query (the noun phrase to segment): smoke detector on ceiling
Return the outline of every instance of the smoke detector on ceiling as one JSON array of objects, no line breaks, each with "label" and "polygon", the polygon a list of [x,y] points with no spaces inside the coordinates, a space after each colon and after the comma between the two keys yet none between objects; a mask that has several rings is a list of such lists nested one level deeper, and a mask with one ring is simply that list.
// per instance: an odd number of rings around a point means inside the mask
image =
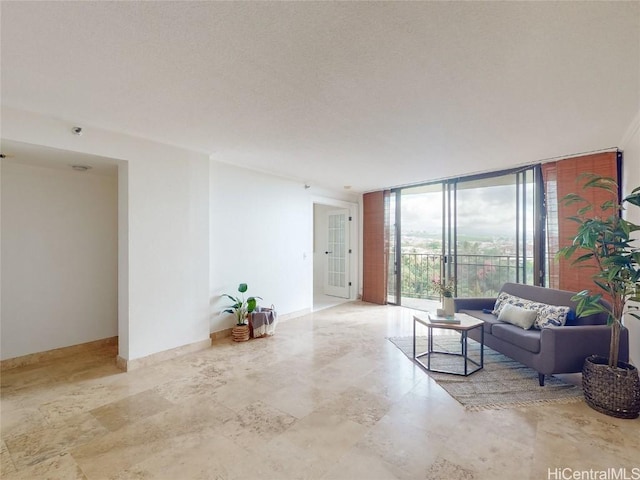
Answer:
[{"label": "smoke detector on ceiling", "polygon": [[76,171],[83,172],[85,172],[91,169],[92,168],[91,166],[83,165],[71,165],[71,168]]}]

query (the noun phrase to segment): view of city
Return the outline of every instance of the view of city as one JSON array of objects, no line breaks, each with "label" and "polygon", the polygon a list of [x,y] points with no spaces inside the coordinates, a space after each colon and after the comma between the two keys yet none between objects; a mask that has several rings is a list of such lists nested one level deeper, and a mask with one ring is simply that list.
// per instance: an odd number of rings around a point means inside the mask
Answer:
[{"label": "view of city", "polygon": [[[505,281],[516,281],[516,271],[518,266],[515,243],[515,238],[502,237],[486,238],[469,236],[458,239],[457,266],[456,282],[458,296],[490,296],[496,293]],[[443,270],[442,243],[442,236],[430,235],[424,232],[408,232],[402,239],[401,257],[402,261],[402,296],[417,298],[438,298],[431,286],[432,280],[440,278]],[[527,242],[526,263],[525,270],[530,278],[533,271],[533,242]],[[520,270],[522,275],[522,258],[520,258]]]}]

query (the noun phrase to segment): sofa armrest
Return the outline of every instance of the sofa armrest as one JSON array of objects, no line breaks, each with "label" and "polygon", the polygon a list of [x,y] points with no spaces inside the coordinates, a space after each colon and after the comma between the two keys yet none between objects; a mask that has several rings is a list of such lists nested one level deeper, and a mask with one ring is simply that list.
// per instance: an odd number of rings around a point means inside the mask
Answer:
[{"label": "sofa armrest", "polygon": [[455,311],[458,312],[462,310],[481,310],[486,309],[493,310],[494,306],[495,306],[496,298],[488,298],[473,297],[469,298],[454,298]]},{"label": "sofa armrest", "polygon": [[[546,374],[580,372],[585,358],[590,355],[598,355],[608,358],[610,345],[611,329],[608,325],[582,325],[576,326],[549,327],[542,329],[540,340],[540,351],[541,367],[539,371]],[[628,362],[628,329],[622,328],[620,338],[619,361]]]}]

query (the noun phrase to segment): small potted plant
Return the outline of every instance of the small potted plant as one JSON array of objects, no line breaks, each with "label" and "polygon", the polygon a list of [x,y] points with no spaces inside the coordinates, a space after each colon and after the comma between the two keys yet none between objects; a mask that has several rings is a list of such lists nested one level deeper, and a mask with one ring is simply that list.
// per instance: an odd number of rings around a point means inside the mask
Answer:
[{"label": "small potted plant", "polygon": [[623,200],[618,202],[618,185],[614,179],[584,173],[580,178],[587,178],[584,189],[603,189],[611,194],[611,198],[599,206],[603,216],[595,214],[593,204],[574,192],[562,198],[565,205],[584,204],[570,220],[578,223],[577,233],[571,245],[561,248],[557,255],[569,259],[577,252],[581,254],[572,262],[576,264],[587,261],[596,263],[597,270],[593,277],[594,284],[605,294],[605,303],[601,301],[603,293],[592,294],[589,290],[580,291],[573,299],[577,304],[577,315],[584,316],[602,312],[607,313],[611,332],[610,350],[608,358],[592,355],[585,360],[583,371],[583,387],[587,404],[596,410],[611,416],[623,418],[637,418],[640,411],[640,382],[637,369],[633,365],[619,361],[619,344],[624,312],[639,319],[638,307],[626,304],[629,300],[640,302],[640,248],[634,242],[633,235],[640,230],[640,226],[624,219],[621,214],[627,204],[640,207],[640,187],[636,188]]},{"label": "small potted plant", "polygon": [[455,307],[453,298],[455,293],[455,280],[452,279],[448,280],[436,279],[434,278],[431,283],[432,291],[433,289],[438,295],[442,297],[442,305],[446,317],[453,317],[455,313]]},{"label": "small potted plant", "polygon": [[257,309],[257,299],[261,299],[261,297],[253,296],[245,299],[244,294],[248,289],[248,285],[245,283],[240,283],[238,287],[239,296],[234,296],[227,294],[222,294],[225,296],[234,302],[234,303],[225,309],[224,312],[233,314],[236,319],[236,325],[232,331],[232,337],[234,341],[245,341],[249,339],[250,331],[248,323],[248,315]]}]

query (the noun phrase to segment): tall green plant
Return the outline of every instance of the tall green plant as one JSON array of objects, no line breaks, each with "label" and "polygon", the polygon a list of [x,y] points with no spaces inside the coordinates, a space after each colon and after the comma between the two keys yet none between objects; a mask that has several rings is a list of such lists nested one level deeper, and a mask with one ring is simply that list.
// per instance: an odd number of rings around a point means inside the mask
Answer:
[{"label": "tall green plant", "polygon": [[635,188],[630,195],[618,202],[618,185],[614,179],[593,174],[584,174],[579,177],[586,179],[583,189],[601,189],[611,193],[611,198],[599,206],[603,216],[597,216],[593,204],[578,194],[572,193],[561,199],[565,205],[584,204],[570,220],[578,223],[578,231],[571,245],[560,249],[557,255],[569,259],[577,253],[581,254],[571,262],[577,264],[594,260],[598,270],[593,276],[594,284],[607,294],[606,300],[610,302],[609,306],[601,303],[602,293],[591,294],[590,290],[583,290],[573,297],[577,304],[577,315],[584,316],[604,312],[608,313],[608,324],[612,327],[609,360],[609,367],[616,367],[618,363],[620,333],[625,305],[630,314],[639,319],[639,315],[630,310],[638,310],[638,306],[627,306],[628,301],[640,302],[640,250],[631,237],[632,233],[640,230],[639,226],[621,217],[626,204],[638,207],[640,203],[640,187]]}]

